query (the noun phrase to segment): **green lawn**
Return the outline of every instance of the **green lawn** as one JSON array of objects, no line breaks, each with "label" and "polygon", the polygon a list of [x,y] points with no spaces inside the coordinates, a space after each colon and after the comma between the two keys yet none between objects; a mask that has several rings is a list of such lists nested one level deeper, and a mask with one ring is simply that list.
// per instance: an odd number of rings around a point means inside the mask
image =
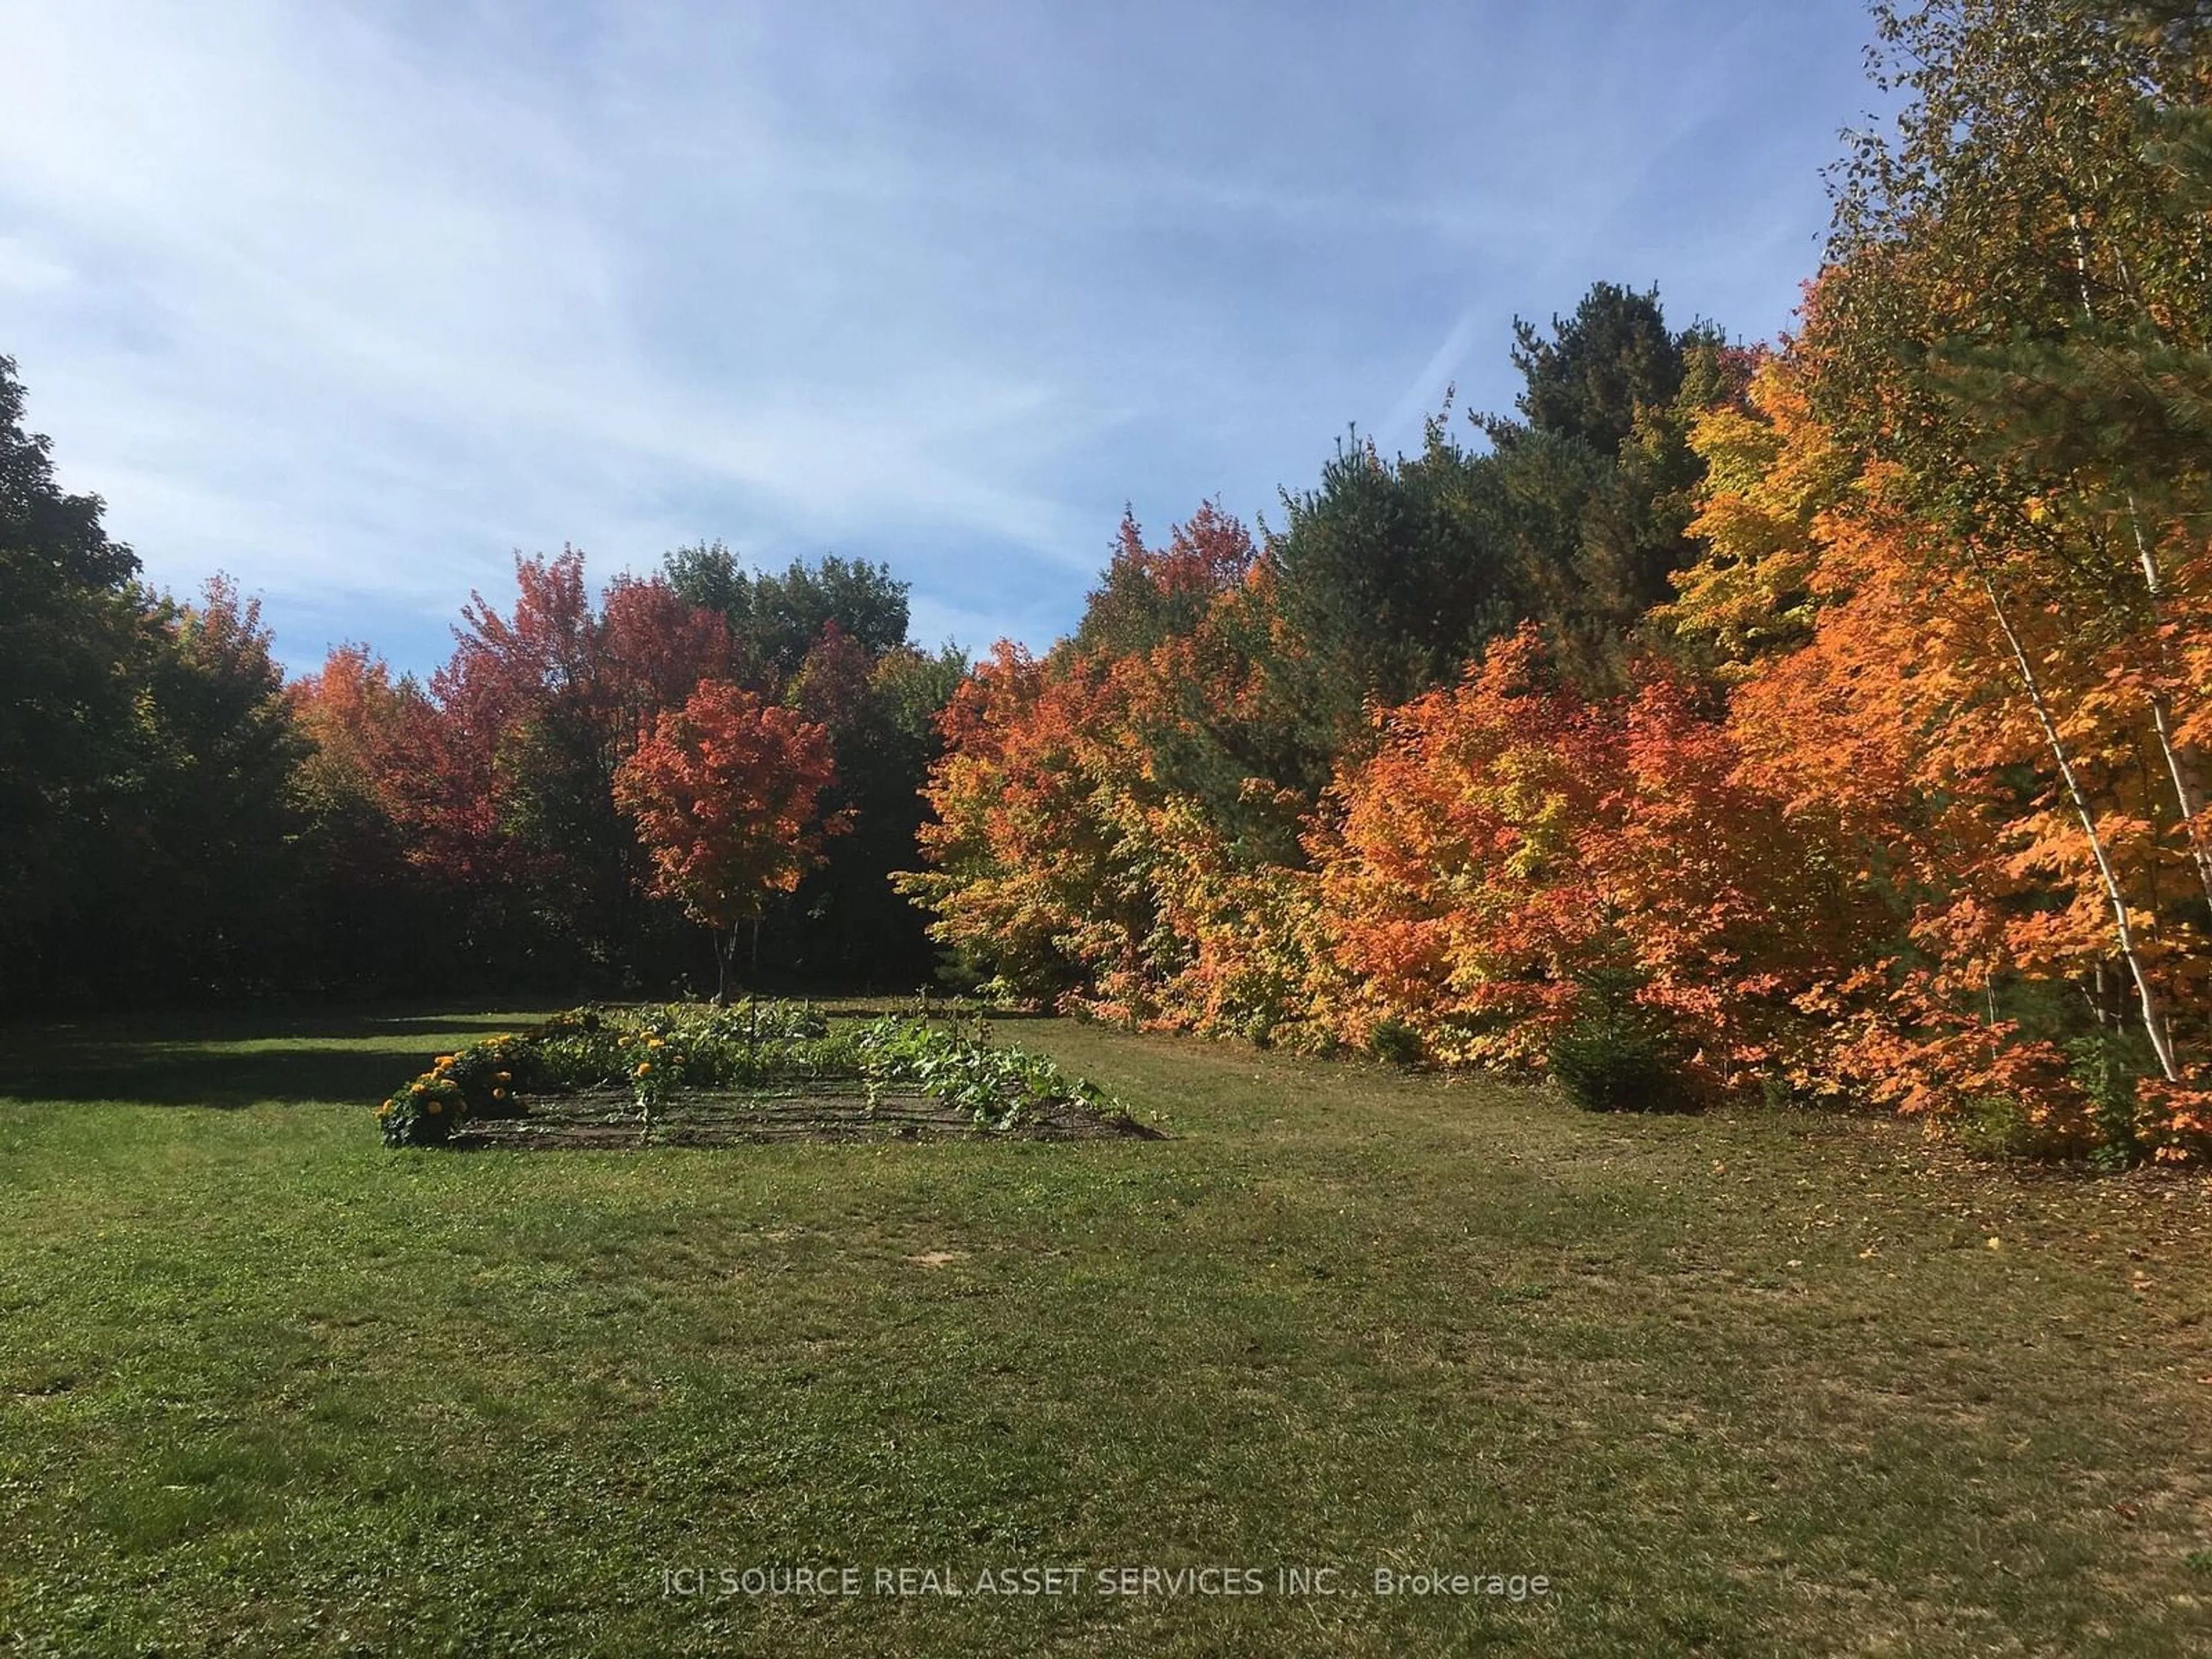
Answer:
[{"label": "green lawn", "polygon": [[[837,1146],[532,1155],[385,1152],[368,1109],[429,1056],[517,1018],[323,1015],[210,1035],[211,1024],[0,1030],[0,1653],[1537,1653],[2203,1654],[2212,1643],[2212,1206],[2206,1184],[2165,1176],[2097,1182],[1976,1168],[1892,1124],[1758,1114],[1641,1120],[1581,1115],[1545,1094],[1035,1022],[1002,1026],[1164,1119],[1167,1141]],[[1099,1594],[1102,1568],[1257,1567],[1260,1595]],[[1373,1595],[1375,1570],[1544,1575],[1543,1597]],[[720,1571],[852,1564],[857,1597],[720,1595]],[[985,1569],[1084,1567],[1077,1594],[978,1596]],[[875,1594],[875,1571],[947,1571],[964,1595]],[[1279,1594],[1278,1568],[1335,1569],[1335,1595]]]}]

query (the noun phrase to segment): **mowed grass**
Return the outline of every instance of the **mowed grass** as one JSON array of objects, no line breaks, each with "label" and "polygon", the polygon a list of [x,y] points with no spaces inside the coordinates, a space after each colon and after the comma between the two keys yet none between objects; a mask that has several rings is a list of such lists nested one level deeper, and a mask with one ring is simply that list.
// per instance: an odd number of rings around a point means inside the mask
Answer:
[{"label": "mowed grass", "polygon": [[[1897,1124],[1773,1115],[1606,1120],[1531,1091],[1030,1021],[1000,1029],[1109,1085],[1175,1137],[1155,1142],[816,1146],[620,1153],[389,1153],[368,1107],[430,1056],[520,1016],[357,1017],[0,1032],[0,1652],[103,1653],[2197,1654],[2212,1644],[2212,1211],[2203,1182],[2159,1176],[2099,1182],[1972,1166]],[[1099,1568],[1259,1567],[1261,1595],[1098,1595]],[[1543,1597],[1373,1595],[1375,1569],[1546,1576]],[[720,1595],[720,1571],[838,1564],[863,1569],[858,1597]],[[1075,1595],[978,1596],[981,1571],[1082,1566]],[[872,1593],[877,1568],[935,1569],[968,1595]],[[1334,1595],[1279,1594],[1277,1568],[1335,1568]],[[696,1568],[708,1593],[669,1595],[672,1572]]]}]

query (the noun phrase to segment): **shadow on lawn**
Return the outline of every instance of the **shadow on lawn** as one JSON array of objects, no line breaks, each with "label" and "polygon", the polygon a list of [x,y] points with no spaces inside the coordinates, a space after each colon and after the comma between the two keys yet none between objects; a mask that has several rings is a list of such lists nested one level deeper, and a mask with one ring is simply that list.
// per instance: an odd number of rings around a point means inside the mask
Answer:
[{"label": "shadow on lawn", "polygon": [[386,1048],[284,1048],[237,1053],[210,1052],[173,1044],[118,1045],[0,1060],[0,1099],[88,1102],[234,1109],[269,1101],[368,1107],[426,1066],[431,1055],[403,1042]]},{"label": "shadow on lawn", "polygon": [[248,1007],[220,1012],[166,1011],[136,1020],[104,1020],[0,1029],[0,1099],[121,1103],[233,1108],[268,1101],[368,1106],[430,1064],[435,1043],[473,1039],[526,1023],[530,1017],[502,1012],[436,1013]]},{"label": "shadow on lawn", "polygon": [[190,1045],[264,1041],[369,1042],[420,1034],[494,1032],[537,1022],[563,1004],[545,1000],[453,1010],[425,1009],[421,1003],[353,1007],[272,1000],[267,1002],[240,1001],[216,1006],[179,1006],[155,1009],[131,1015],[100,1014],[83,1018],[0,1021],[0,1066],[8,1064],[10,1054],[96,1045],[127,1047],[155,1043]]},{"label": "shadow on lawn", "polygon": [[[550,1012],[541,1004],[515,1009],[446,1012],[389,1007],[349,1010],[279,1004],[156,1011],[140,1017],[0,1027],[0,1100],[99,1102],[233,1109],[268,1101],[369,1107],[428,1066],[440,1047],[527,1028]],[[869,1018],[884,1009],[839,1002],[815,1005],[830,1018]],[[992,1012],[993,1024],[1024,1018],[1024,1015]]]},{"label": "shadow on lawn", "polygon": [[501,1033],[518,1033],[541,1022],[548,1016],[546,1009],[535,1008],[523,1012],[406,1016],[366,1019],[346,1035],[382,1036],[430,1036],[459,1033],[476,1040]]}]

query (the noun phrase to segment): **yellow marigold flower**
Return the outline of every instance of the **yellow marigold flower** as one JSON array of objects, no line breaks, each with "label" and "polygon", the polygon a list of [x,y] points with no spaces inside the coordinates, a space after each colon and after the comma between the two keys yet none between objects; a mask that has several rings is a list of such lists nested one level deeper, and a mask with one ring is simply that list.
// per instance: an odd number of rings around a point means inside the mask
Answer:
[{"label": "yellow marigold flower", "polygon": [[657,1048],[665,1046],[664,1040],[657,1036],[648,1040],[648,1048]]},{"label": "yellow marigold flower", "polygon": [[382,1119],[389,1115],[393,1109],[392,1102],[387,1101],[377,1109],[375,1115],[379,1119]]},{"label": "yellow marigold flower", "polygon": [[636,1069],[636,1075],[641,1077],[650,1073],[653,1068],[650,1061],[640,1063]]},{"label": "yellow marigold flower", "polygon": [[443,1066],[452,1064],[457,1056],[452,1054],[438,1056],[434,1064],[440,1066]]},{"label": "yellow marigold flower", "polygon": [[420,1096],[425,1092],[425,1085],[419,1081],[410,1085],[410,1093]]}]

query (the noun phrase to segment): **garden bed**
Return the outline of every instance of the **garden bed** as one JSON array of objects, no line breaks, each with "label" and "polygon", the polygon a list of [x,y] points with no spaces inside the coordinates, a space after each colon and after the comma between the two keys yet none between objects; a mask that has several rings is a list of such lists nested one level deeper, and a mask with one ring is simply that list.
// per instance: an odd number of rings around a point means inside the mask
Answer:
[{"label": "garden bed", "polygon": [[1064,1076],[1049,1059],[995,1042],[986,1018],[957,1008],[836,1024],[811,1005],[750,1002],[736,1008],[675,1005],[571,1009],[523,1032],[499,1035],[447,1055],[382,1102],[375,1115],[387,1145],[513,1149],[726,1145],[779,1140],[1159,1139],[1085,1079]]},{"label": "garden bed", "polygon": [[1028,1107],[1007,1122],[979,1127],[973,1113],[918,1093],[880,1095],[872,1102],[856,1079],[838,1088],[777,1092],[685,1091],[659,1105],[648,1128],[630,1094],[613,1088],[520,1099],[520,1115],[471,1120],[446,1143],[455,1150],[495,1149],[532,1151],[614,1149],[646,1146],[712,1146],[759,1143],[975,1139],[1066,1140],[1160,1138],[1160,1132],[1127,1118],[1106,1115],[1073,1100]]}]

